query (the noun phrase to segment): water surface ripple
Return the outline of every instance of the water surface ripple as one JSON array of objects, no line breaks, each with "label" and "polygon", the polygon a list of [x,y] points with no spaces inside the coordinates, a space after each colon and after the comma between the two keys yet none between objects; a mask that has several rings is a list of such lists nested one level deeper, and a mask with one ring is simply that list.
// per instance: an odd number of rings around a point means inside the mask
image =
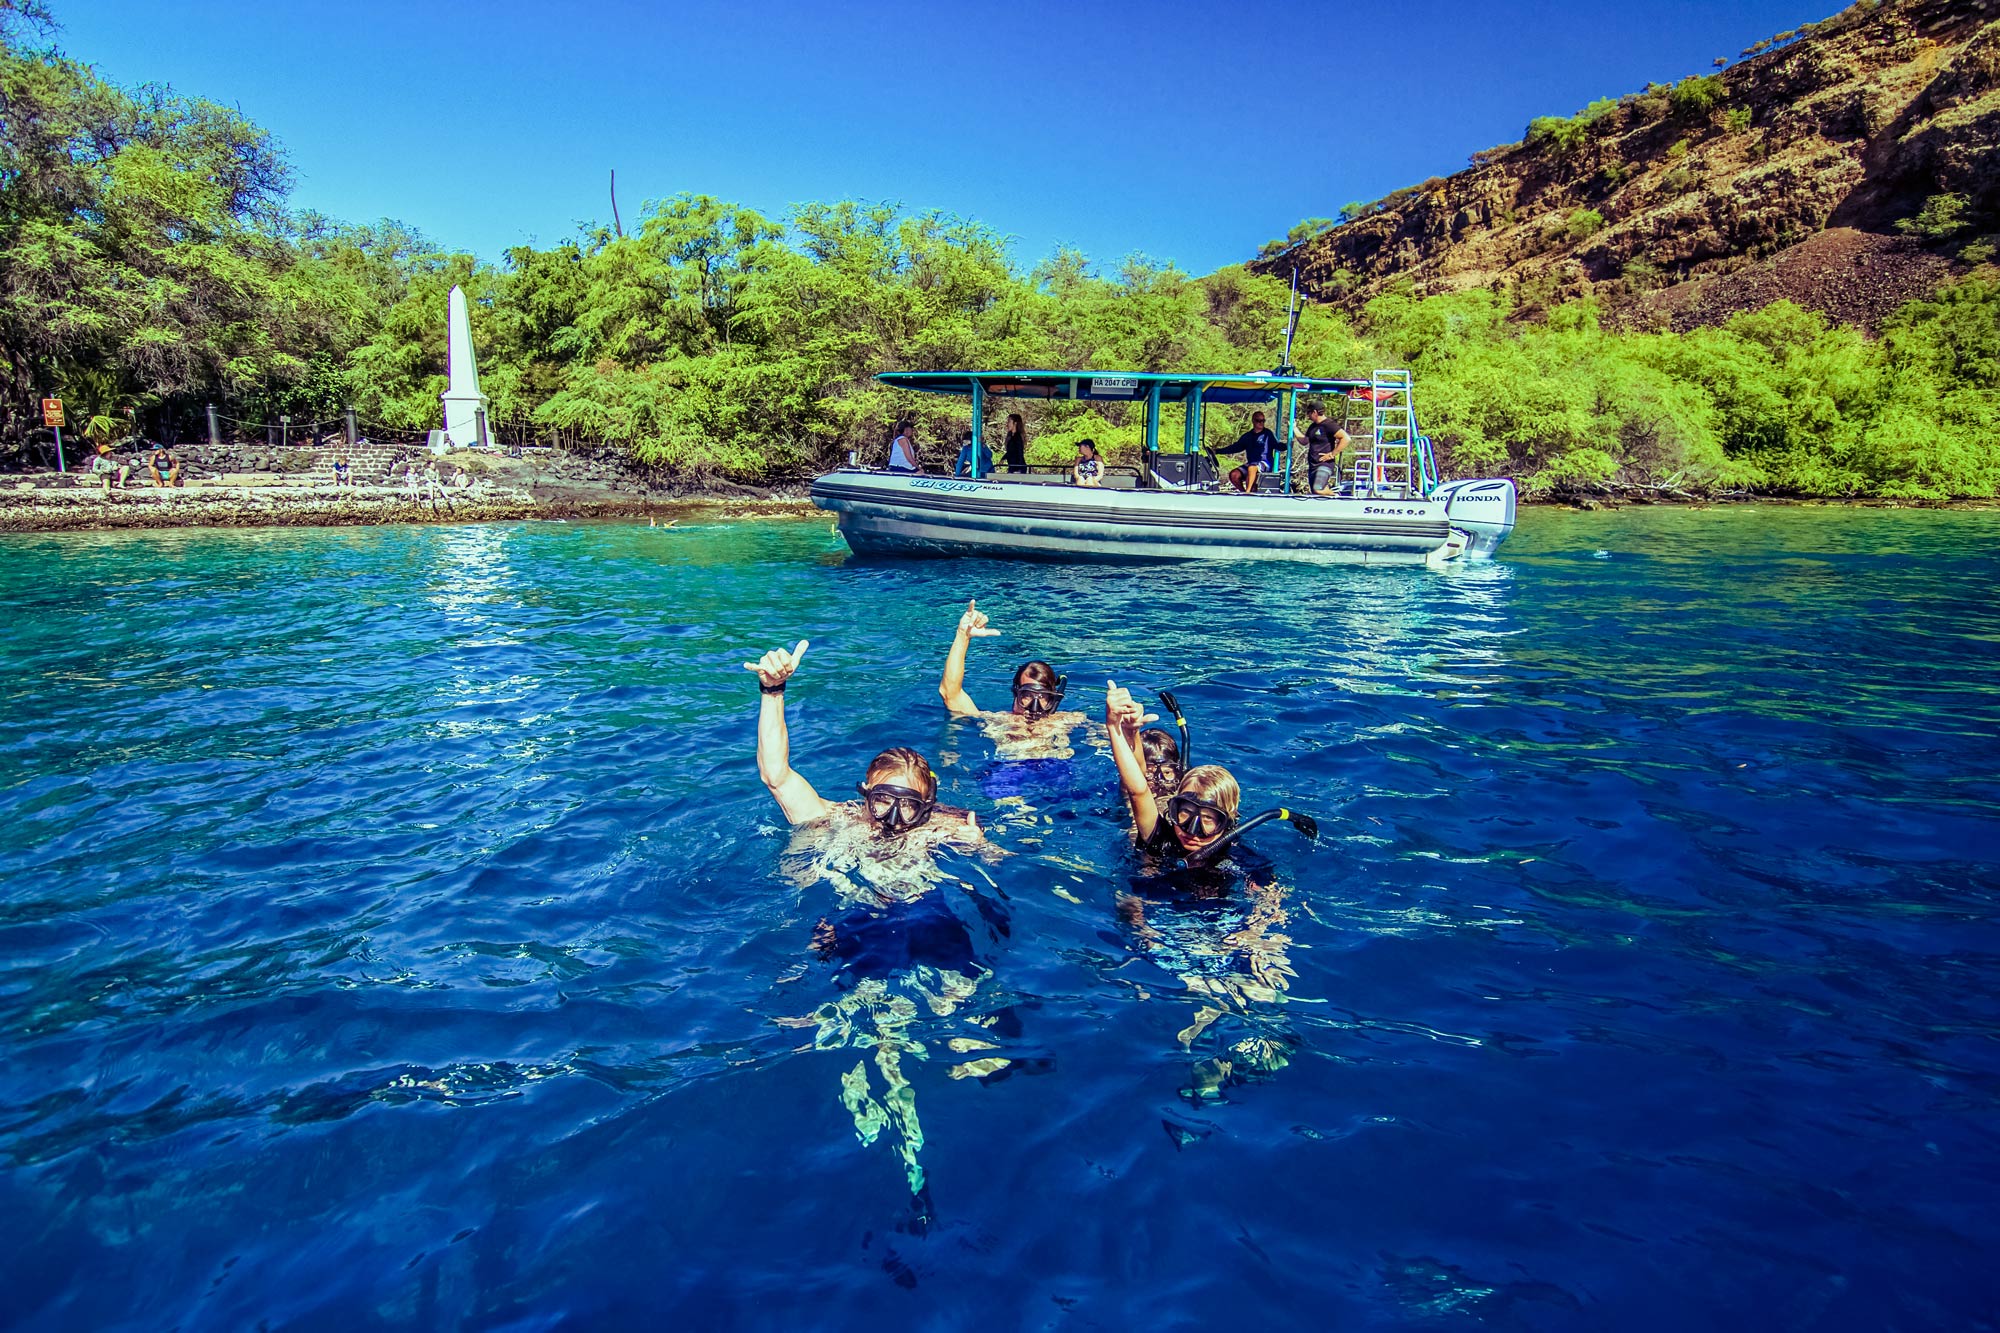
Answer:
[{"label": "water surface ripple", "polygon": [[[1979,513],[1739,509],[1528,515],[1501,562],[1459,570],[1154,569],[853,562],[818,521],[681,528],[572,524],[3,538],[4,676],[0,676],[0,1261],[10,1328],[37,1329],[768,1327],[1305,1327],[1578,1329],[1991,1327],[2000,1236],[2000,877],[1992,847],[2000,804],[2000,519]],[[832,796],[880,746],[907,742],[939,758],[948,798],[983,811],[1015,856],[951,869],[944,897],[975,947],[979,988],[898,1028],[931,1206],[926,1220],[887,1141],[863,1146],[842,1082],[873,1050],[841,981],[807,946],[833,895],[785,873],[787,837],[750,759],[757,697],[740,661],[803,636],[814,643],[792,695],[794,762]],[[1107,759],[1087,746],[1066,774],[1018,789],[977,730],[945,719],[934,689],[958,605],[975,593],[1003,635],[976,645],[970,687],[997,702],[1015,661],[1047,655],[1091,708],[1105,679],[1178,692],[1203,758],[1232,766],[1256,807],[1285,803],[1322,817],[1318,849],[1280,827],[1254,836],[1274,865],[1266,908],[1119,910],[1133,886]],[[953,1064],[985,1050],[1011,1062],[983,1079]]]}]

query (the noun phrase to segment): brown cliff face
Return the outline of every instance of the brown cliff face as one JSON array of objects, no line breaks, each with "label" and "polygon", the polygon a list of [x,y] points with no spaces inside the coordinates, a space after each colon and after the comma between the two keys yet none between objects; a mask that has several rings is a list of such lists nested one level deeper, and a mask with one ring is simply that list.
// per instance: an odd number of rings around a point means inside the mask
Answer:
[{"label": "brown cliff face", "polygon": [[[1476,154],[1471,169],[1390,195],[1370,213],[1252,264],[1284,278],[1296,264],[1304,290],[1349,307],[1406,280],[1422,295],[1480,287],[1509,290],[1524,312],[1589,294],[1602,299],[1613,322],[1689,327],[1785,296],[1844,322],[1871,326],[1902,301],[1924,296],[1960,265],[1920,241],[1966,241],[2000,227],[2000,0],[1865,0],[1789,41],[1701,80],[1652,87],[1568,120],[1537,121],[1525,143]],[[1928,202],[1956,195],[1950,236],[1940,221],[1909,235]]]}]

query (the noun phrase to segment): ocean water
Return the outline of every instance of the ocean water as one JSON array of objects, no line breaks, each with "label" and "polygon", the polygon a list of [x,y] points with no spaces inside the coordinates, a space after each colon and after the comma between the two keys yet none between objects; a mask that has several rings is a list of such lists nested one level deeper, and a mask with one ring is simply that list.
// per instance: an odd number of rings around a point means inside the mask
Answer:
[{"label": "ocean water", "polygon": [[[0,540],[0,791],[0,1322],[13,1329],[1100,1328],[1771,1329],[1992,1328],[2000,1305],[2000,869],[2000,514],[1735,508],[1527,514],[1500,561],[1458,570],[1042,567],[974,562],[856,563],[820,521],[646,527],[574,524],[13,537]],[[1016,661],[1046,656],[1093,713],[1105,680],[1179,695],[1199,760],[1229,765],[1254,809],[1281,804],[1319,816],[1317,845],[1279,824],[1249,835],[1269,866],[1209,899],[1148,882],[1126,847],[1110,761],[1084,736],[1072,761],[1020,770],[938,706],[936,674],[968,595],[1003,633],[974,645],[968,688],[999,704]],[[814,926],[870,918],[790,837],[752,763],[757,694],[742,661],[803,637],[813,645],[789,693],[794,767],[837,800],[884,745],[916,746],[1011,855],[944,861],[917,902],[941,950],[867,972],[813,950]]]}]

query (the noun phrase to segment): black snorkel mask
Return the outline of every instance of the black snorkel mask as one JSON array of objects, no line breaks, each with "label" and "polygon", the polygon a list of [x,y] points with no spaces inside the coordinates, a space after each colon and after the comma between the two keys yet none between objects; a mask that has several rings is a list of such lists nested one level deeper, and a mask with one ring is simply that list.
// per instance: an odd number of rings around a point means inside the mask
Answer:
[{"label": "black snorkel mask", "polygon": [[1016,684],[1012,693],[1019,713],[1025,717],[1036,718],[1048,716],[1060,707],[1066,692],[1067,676],[1059,676],[1053,687],[1047,687]]},{"label": "black snorkel mask", "polygon": [[864,810],[882,836],[898,836],[926,823],[937,808],[937,799],[910,788],[890,783],[857,784]]},{"label": "black snorkel mask", "polygon": [[1235,817],[1222,807],[1188,793],[1176,793],[1165,802],[1164,813],[1172,826],[1181,833],[1193,838],[1212,839],[1226,833],[1235,826]]}]

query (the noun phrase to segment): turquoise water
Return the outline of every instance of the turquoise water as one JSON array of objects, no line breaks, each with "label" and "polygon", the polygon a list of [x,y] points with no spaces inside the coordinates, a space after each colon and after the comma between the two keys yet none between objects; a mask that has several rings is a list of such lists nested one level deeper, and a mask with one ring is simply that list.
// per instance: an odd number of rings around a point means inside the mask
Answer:
[{"label": "turquoise water", "polygon": [[[0,539],[5,825],[0,827],[0,1267],[12,1328],[994,1327],[1845,1328],[1991,1326],[2000,1130],[1997,514],[1792,509],[1528,514],[1501,562],[1456,571],[1046,567],[965,562],[855,563],[819,521],[651,529],[586,523]],[[974,647],[970,689],[997,703],[1015,661],[1048,656],[1092,709],[1105,680],[1178,692],[1202,758],[1234,769],[1253,809],[1282,802],[1321,817],[1318,847],[1279,826],[1256,833],[1266,884],[1195,902],[1135,879],[1107,761],[1095,748],[1023,776],[937,705],[936,673],[967,594],[1003,633]],[[948,995],[915,968],[862,980],[809,950],[814,924],[845,909],[789,840],[751,762],[757,695],[741,661],[804,636],[813,646],[790,694],[795,766],[837,798],[882,745],[915,745],[1014,856],[956,863],[929,896],[972,984]],[[875,1112],[909,1111],[920,1129],[860,1138]]]}]

